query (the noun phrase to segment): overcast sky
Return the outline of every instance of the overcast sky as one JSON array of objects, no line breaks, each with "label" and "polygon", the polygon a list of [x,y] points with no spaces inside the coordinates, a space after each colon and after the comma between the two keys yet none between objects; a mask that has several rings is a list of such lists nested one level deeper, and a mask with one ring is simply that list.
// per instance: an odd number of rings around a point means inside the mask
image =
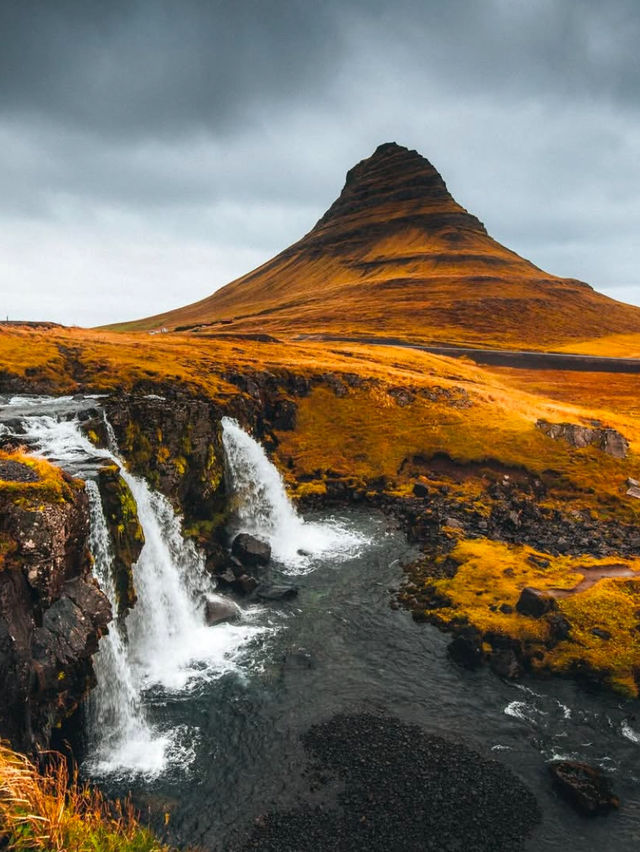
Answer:
[{"label": "overcast sky", "polygon": [[440,170],[455,198],[479,217],[494,237],[550,272],[583,279],[615,298],[640,305],[640,4],[633,0],[265,0],[0,0],[0,314],[15,318],[90,325],[140,317],[197,300],[275,254],[308,231],[341,190],[346,170],[386,140],[420,150]]}]

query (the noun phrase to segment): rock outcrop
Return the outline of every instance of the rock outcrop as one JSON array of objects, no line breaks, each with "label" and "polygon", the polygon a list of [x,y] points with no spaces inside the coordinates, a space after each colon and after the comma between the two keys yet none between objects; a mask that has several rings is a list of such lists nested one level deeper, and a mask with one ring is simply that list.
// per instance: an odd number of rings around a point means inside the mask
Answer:
[{"label": "rock outcrop", "polygon": [[122,454],[132,472],[145,477],[151,485],[169,497],[185,517],[185,533],[193,535],[204,547],[210,542],[214,532],[224,522],[226,509],[224,478],[224,458],[219,427],[221,413],[212,403],[167,386],[150,385],[135,392],[112,397],[105,406]]},{"label": "rock outcrop", "polygon": [[611,810],[618,808],[620,803],[618,798],[613,792],[610,781],[601,770],[584,763],[572,761],[555,761],[549,764],[549,769],[555,790],[576,810],[586,816],[593,816],[607,813]]},{"label": "rock outcrop", "polygon": [[91,576],[91,562],[87,546],[89,527],[88,501],[83,485],[45,462],[18,455],[0,454],[0,696],[0,737],[8,739],[15,748],[25,751],[48,746],[53,728],[64,718],[74,712],[95,681],[91,658],[111,618],[110,604]]},{"label": "rock outcrop", "polygon": [[113,547],[113,557],[112,570],[119,615],[123,614],[133,607],[136,601],[136,595],[133,577],[133,567],[137,561],[144,545],[144,534],[138,518],[136,503],[128,486],[120,474],[118,465],[104,465],[98,473],[97,481]]},{"label": "rock outcrop", "polygon": [[597,426],[590,427],[569,423],[551,423],[545,420],[538,420],[536,425],[544,434],[553,439],[564,439],[572,446],[579,449],[593,446],[616,458],[626,458],[629,450],[629,442],[621,433],[612,428]]}]

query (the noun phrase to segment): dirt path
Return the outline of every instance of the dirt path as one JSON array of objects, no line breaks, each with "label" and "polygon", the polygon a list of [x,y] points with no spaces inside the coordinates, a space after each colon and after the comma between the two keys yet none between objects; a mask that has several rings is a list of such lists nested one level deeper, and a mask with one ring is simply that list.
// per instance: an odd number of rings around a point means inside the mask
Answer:
[{"label": "dirt path", "polygon": [[311,334],[300,335],[295,339],[304,340],[346,342],[359,344],[403,347],[451,357],[467,357],[481,365],[544,370],[560,370],[594,372],[640,374],[640,359],[631,359],[549,352],[541,352],[521,350],[504,350],[461,347],[449,344],[435,345],[427,345],[391,337],[352,337],[336,335]]}]

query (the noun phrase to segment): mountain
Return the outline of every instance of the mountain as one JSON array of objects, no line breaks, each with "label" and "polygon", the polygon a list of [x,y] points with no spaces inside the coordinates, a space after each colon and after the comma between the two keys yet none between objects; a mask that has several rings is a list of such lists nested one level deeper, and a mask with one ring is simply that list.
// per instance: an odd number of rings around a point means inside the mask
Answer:
[{"label": "mountain", "polygon": [[392,336],[412,340],[537,348],[552,348],[611,335],[640,334],[640,309],[607,298],[580,281],[552,276],[490,238],[483,224],[454,200],[436,168],[418,152],[388,142],[349,171],[341,194],[307,235],[263,265],[196,303],[117,328],[131,330],[164,327],[172,329],[284,335],[313,334],[364,336]]}]

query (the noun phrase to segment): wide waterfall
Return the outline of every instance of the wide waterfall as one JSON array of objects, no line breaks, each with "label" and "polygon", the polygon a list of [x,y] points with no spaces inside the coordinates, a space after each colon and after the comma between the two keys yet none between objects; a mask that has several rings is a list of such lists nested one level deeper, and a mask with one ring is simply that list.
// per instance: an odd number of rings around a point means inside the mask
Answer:
[{"label": "wide waterfall", "polygon": [[168,500],[126,469],[118,454],[111,428],[111,449],[98,449],[82,434],[77,418],[64,406],[65,400],[16,398],[14,404],[22,422],[20,435],[43,456],[87,481],[92,523],[90,543],[97,578],[112,604],[116,604],[111,571],[111,545],[97,485],[91,479],[104,461],[117,463],[135,499],[146,543],[133,570],[138,602],[126,618],[126,626],[115,620],[101,642],[95,663],[98,684],[88,703],[88,738],[90,750],[85,766],[94,774],[124,774],[132,772],[155,776],[171,765],[183,765],[188,758],[193,732],[165,728],[149,721],[148,705],[161,703],[163,695],[174,695],[235,670],[249,642],[265,631],[247,611],[238,623],[207,626],[204,617],[204,599],[215,596],[214,585],[204,568],[203,556],[181,534],[180,521]]},{"label": "wide waterfall", "polygon": [[248,532],[269,541],[273,557],[287,567],[289,573],[305,573],[313,568],[314,560],[320,557],[337,561],[354,556],[366,540],[335,519],[322,523],[305,521],[297,512],[289,499],[281,476],[277,469],[269,460],[262,446],[256,441],[231,418],[222,417],[223,439],[227,463],[227,476],[230,490],[235,497],[236,524],[239,531]]}]

